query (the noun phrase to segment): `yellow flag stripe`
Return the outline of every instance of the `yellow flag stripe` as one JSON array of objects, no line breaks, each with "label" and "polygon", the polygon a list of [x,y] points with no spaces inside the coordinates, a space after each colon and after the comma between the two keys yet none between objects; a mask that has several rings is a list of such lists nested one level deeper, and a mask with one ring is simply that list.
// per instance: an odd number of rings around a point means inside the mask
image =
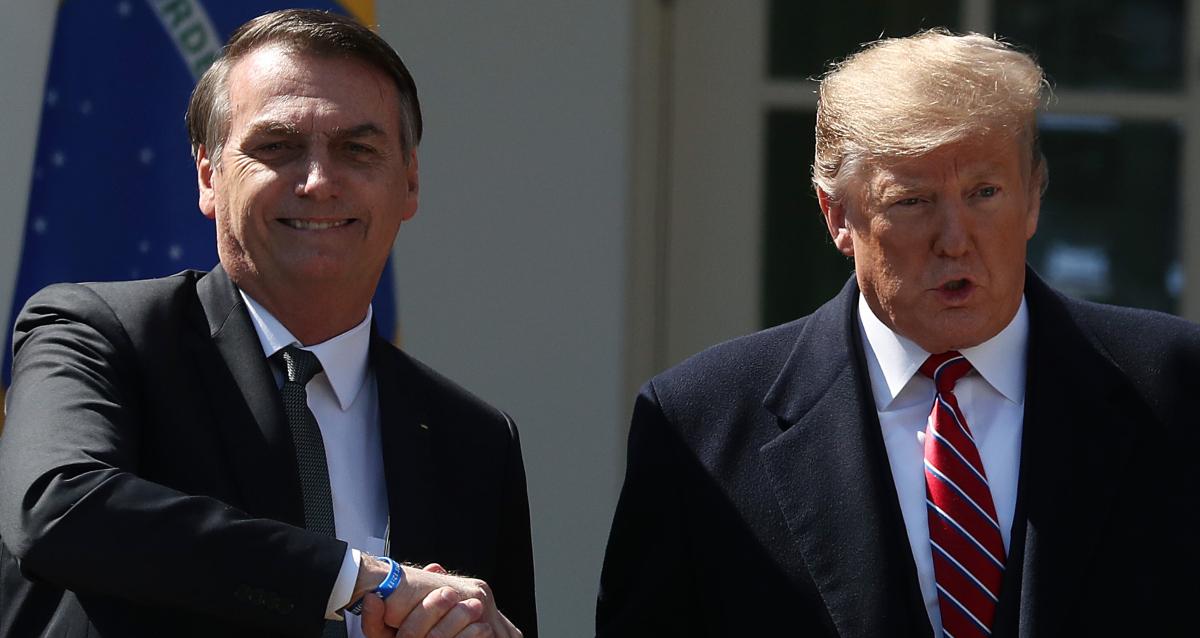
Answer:
[{"label": "yellow flag stripe", "polygon": [[341,5],[345,8],[347,12],[353,16],[364,25],[373,26],[376,24],[375,13],[375,4],[374,0],[338,0]]}]

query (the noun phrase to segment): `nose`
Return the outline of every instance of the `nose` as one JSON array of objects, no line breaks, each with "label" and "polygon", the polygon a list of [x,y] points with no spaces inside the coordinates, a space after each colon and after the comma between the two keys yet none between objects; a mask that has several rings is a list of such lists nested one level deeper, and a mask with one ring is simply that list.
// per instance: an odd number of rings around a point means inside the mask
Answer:
[{"label": "nose", "polygon": [[312,152],[306,159],[304,169],[296,186],[295,193],[298,197],[316,199],[336,198],[338,194],[338,184],[335,171],[329,158],[317,152]]},{"label": "nose", "polygon": [[933,250],[936,255],[950,257],[961,257],[969,252],[971,244],[971,224],[970,211],[964,202],[956,201],[948,201],[943,199],[939,203],[937,214],[937,227],[934,239]]}]

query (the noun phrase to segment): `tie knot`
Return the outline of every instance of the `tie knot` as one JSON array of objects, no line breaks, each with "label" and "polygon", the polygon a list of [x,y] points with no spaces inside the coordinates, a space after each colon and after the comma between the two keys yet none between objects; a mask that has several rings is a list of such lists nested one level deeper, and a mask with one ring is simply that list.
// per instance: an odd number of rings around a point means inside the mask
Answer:
[{"label": "tie knot", "polygon": [[931,355],[920,368],[921,374],[933,379],[939,393],[952,392],[957,381],[971,371],[972,367],[968,360],[957,351],[948,351],[943,353]]},{"label": "tie knot", "polygon": [[284,371],[288,381],[305,385],[317,374],[323,369],[319,360],[312,352],[291,346],[287,346],[280,351],[278,355],[284,364]]}]

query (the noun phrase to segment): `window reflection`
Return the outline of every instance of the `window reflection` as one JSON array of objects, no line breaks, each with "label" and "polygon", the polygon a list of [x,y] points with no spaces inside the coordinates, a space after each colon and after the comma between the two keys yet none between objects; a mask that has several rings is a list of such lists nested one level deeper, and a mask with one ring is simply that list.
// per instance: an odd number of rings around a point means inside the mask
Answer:
[{"label": "window reflection", "polygon": [[768,16],[769,34],[768,73],[770,77],[780,79],[806,79],[818,76],[824,72],[828,62],[842,58],[856,51],[862,43],[873,41],[882,36],[897,37],[910,35],[921,29],[940,26],[955,30],[959,20],[959,0],[869,0],[841,3],[811,3],[792,0],[775,0],[770,3]]},{"label": "window reflection", "polygon": [[995,4],[995,31],[1035,51],[1057,86],[1062,88],[1162,90],[1180,89],[1183,84],[1183,70],[1185,14],[1184,0],[1006,0]]},{"label": "window reflection", "polygon": [[1050,186],[1042,205],[1038,231],[1030,245],[1030,263],[1050,282],[1067,293],[1098,301],[1176,312],[1183,282],[1179,256],[1179,166],[1182,134],[1174,123],[1125,121],[1113,117],[1044,115],[1040,122],[1043,146],[1050,168]]},{"label": "window reflection", "polygon": [[838,292],[853,271],[851,262],[835,248],[826,228],[811,184],[810,168],[814,152],[815,111],[775,110],[767,114],[765,190],[762,278],[762,326],[776,325],[810,313]]}]

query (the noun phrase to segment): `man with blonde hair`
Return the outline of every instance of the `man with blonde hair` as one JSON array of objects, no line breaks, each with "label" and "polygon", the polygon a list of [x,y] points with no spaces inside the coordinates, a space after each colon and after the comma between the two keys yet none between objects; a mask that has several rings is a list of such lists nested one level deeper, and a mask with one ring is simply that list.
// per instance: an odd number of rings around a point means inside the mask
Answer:
[{"label": "man with blonde hair", "polygon": [[1199,519],[1196,419],[1184,399],[1200,382],[1200,327],[1169,315],[1073,300],[1050,289],[1026,264],[1026,244],[1036,230],[1048,171],[1038,145],[1036,115],[1047,82],[1033,58],[993,38],[934,30],[873,43],[836,66],[821,80],[812,182],[833,246],[853,260],[854,272],[841,293],[808,317],[713,347],[649,381],[637,400],[630,435],[627,475],[609,541],[597,612],[598,635],[764,635],[837,636],[1140,635],[1181,632],[1197,593],[1195,525]]}]

